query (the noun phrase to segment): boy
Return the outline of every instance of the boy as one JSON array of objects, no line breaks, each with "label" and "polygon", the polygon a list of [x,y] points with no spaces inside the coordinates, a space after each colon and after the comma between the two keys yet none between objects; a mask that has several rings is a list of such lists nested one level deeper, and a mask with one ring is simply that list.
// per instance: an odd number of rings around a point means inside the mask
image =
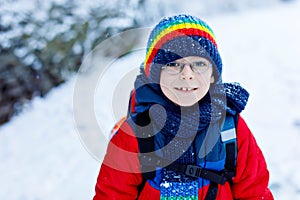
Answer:
[{"label": "boy", "polygon": [[135,87],[131,95],[128,116],[111,140],[97,180],[95,200],[106,199],[210,199],[244,199],[248,200],[261,199],[274,199],[268,187],[269,175],[264,158],[245,122],[239,114],[246,105],[249,94],[238,84],[222,83],[222,63],[213,32],[207,24],[198,18],[187,15],[178,15],[162,19],[151,32],[146,49],[146,57],[135,82]]}]

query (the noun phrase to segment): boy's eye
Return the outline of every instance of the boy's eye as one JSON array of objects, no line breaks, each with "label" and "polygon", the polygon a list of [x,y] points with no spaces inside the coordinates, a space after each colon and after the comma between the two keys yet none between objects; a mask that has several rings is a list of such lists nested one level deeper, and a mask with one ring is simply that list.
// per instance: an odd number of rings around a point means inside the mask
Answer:
[{"label": "boy's eye", "polygon": [[173,62],[166,64],[166,66],[171,67],[180,67],[181,65],[181,64]]},{"label": "boy's eye", "polygon": [[196,61],[198,62],[194,62],[193,65],[196,67],[202,67],[208,65],[204,62],[202,61]]}]

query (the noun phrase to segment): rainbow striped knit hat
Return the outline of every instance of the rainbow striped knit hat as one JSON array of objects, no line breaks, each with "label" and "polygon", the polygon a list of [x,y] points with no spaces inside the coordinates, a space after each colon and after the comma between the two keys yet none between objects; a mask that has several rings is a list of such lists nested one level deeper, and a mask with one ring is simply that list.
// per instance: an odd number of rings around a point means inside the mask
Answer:
[{"label": "rainbow striped knit hat", "polygon": [[178,16],[167,17],[163,18],[154,28],[151,33],[148,40],[146,52],[146,57],[143,66],[146,77],[152,82],[159,83],[160,71],[162,66],[177,59],[189,56],[200,56],[209,59],[214,65],[214,77],[220,80],[222,71],[222,61],[218,51],[214,33],[210,27],[205,22],[198,18],[188,15],[176,15]]}]

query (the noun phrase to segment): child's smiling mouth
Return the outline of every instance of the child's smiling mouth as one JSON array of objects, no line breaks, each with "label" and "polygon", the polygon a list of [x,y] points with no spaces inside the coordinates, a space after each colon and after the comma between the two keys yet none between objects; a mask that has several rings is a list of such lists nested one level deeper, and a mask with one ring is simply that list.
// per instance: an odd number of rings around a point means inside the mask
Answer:
[{"label": "child's smiling mouth", "polygon": [[181,91],[188,92],[194,91],[198,89],[197,87],[175,87],[175,90]]}]

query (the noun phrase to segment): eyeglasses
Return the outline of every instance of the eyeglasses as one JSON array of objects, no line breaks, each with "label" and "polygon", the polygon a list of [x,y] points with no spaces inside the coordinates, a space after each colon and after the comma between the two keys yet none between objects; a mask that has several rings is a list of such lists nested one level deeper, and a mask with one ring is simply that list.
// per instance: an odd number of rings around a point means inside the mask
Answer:
[{"label": "eyeglasses", "polygon": [[164,66],[161,68],[164,70],[168,73],[173,75],[178,74],[182,72],[185,65],[188,65],[191,69],[193,72],[201,74],[202,73],[206,72],[209,68],[210,67],[212,67],[212,65],[210,62],[206,61],[195,61],[191,63],[186,63],[172,62],[168,63]]}]

